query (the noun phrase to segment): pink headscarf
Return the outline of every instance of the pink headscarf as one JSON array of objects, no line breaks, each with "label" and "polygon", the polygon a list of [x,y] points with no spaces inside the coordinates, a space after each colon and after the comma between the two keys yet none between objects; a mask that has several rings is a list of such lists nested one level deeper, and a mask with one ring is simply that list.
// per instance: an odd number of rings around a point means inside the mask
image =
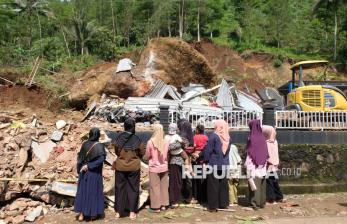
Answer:
[{"label": "pink headscarf", "polygon": [[274,127],[266,125],[264,125],[263,127],[262,125],[262,130],[266,139],[269,157],[267,161],[273,165],[277,166],[279,163],[278,144],[276,138],[276,132],[274,128]]},{"label": "pink headscarf", "polygon": [[224,155],[225,155],[228,149],[229,145],[230,138],[229,131],[229,127],[227,123],[223,120],[216,120],[214,124],[215,130],[215,132],[219,137],[222,143],[222,150]]}]

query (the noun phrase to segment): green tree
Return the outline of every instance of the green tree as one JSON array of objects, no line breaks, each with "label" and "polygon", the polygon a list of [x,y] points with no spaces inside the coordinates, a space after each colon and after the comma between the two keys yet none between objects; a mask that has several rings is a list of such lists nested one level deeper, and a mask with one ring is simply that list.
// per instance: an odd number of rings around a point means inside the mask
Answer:
[{"label": "green tree", "polygon": [[266,11],[267,17],[267,26],[268,34],[270,41],[274,41],[276,44],[277,48],[280,48],[283,44],[286,38],[290,36],[291,32],[289,29],[292,21],[291,10],[290,4],[289,0],[280,0],[282,1],[274,0],[269,0],[268,2],[268,6]]},{"label": "green tree", "polygon": [[334,15],[334,50],[333,57],[334,61],[336,61],[337,53],[337,44],[338,26],[338,10],[340,6],[340,4],[345,3],[347,2],[346,0],[317,0],[313,7],[313,12],[316,13],[319,8],[324,7],[328,10],[332,10]]},{"label": "green tree", "polygon": [[49,10],[47,1],[45,0],[16,0],[7,4],[7,6],[11,8],[11,10],[20,14],[26,14],[24,15],[28,18],[29,38],[29,47],[33,46],[32,45],[33,37],[32,32],[33,34],[33,18],[36,16],[38,20],[38,25],[40,33],[40,39],[42,39],[42,29],[40,19],[40,15],[45,15],[43,16],[51,17],[52,15],[51,11]]}]

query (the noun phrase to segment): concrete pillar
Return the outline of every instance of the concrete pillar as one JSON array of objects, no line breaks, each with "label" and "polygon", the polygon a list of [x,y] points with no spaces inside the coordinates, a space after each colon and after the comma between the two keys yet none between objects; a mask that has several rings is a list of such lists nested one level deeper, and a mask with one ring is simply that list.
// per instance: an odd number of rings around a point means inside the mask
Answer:
[{"label": "concrete pillar", "polygon": [[169,107],[170,106],[160,105],[160,109],[159,120],[161,125],[162,123],[165,134],[168,134],[168,128],[170,123],[169,120]]}]

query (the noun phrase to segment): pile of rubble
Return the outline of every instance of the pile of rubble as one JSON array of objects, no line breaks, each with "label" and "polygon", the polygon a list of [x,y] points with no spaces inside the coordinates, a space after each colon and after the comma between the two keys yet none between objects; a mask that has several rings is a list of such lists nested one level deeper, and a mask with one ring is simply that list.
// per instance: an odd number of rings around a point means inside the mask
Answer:
[{"label": "pile of rubble", "polygon": [[[0,155],[2,159],[0,162],[0,203],[5,205],[0,212],[0,219],[5,220],[5,223],[21,223],[25,220],[30,221],[34,221],[36,217],[42,216],[49,212],[53,204],[59,207],[71,206],[77,189],[77,179],[76,162],[77,154],[83,141],[88,137],[89,129],[94,126],[99,127],[101,131],[101,140],[107,147],[108,154],[103,172],[105,191],[111,202],[114,201],[114,172],[111,168],[111,164],[116,158],[111,144],[111,140],[107,135],[111,130],[115,133],[122,130],[122,124],[111,124],[92,117],[83,122],[69,121],[60,120],[50,123],[41,122],[37,117],[28,115],[21,111],[15,112],[0,112]],[[143,163],[142,179],[143,187],[148,181],[148,167]],[[148,193],[143,193],[143,201],[147,201]],[[137,127],[141,131],[141,125]],[[32,214],[32,213],[36,215],[34,219]]]},{"label": "pile of rubble", "polygon": [[1,222],[6,223],[10,223],[17,224],[22,223],[26,221],[31,222],[38,220],[48,213],[51,209],[52,212],[56,208],[51,205],[45,204],[41,202],[32,200],[28,198],[18,198],[10,204],[7,205],[1,208],[0,213],[0,217],[3,221]]},{"label": "pile of rubble", "polygon": [[86,119],[91,115],[90,120],[94,120],[105,121],[112,123],[123,123],[127,118],[131,117],[135,119],[137,123],[140,123],[144,125],[138,124],[139,128],[142,130],[144,126],[148,127],[156,121],[159,120],[159,113],[154,113],[150,111],[145,111],[140,108],[133,110],[126,109],[124,106],[126,100],[117,97],[112,95],[107,97],[103,94],[99,102],[100,103],[93,102],[90,107],[89,111],[87,112]]}]

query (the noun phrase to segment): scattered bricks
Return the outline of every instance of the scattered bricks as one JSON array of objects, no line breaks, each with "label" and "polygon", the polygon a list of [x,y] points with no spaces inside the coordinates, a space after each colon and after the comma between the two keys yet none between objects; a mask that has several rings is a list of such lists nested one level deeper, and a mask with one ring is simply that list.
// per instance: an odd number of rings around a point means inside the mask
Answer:
[{"label": "scattered bricks", "polygon": [[22,211],[26,209],[28,205],[28,201],[30,200],[18,199],[12,203],[9,208],[10,211],[17,210],[18,210]]},{"label": "scattered bricks", "polygon": [[6,211],[5,214],[6,217],[10,216],[13,217],[20,215],[24,212],[19,210],[18,210],[15,210],[11,211]]},{"label": "scattered bricks", "polygon": [[42,204],[40,203],[42,202],[36,201],[31,201],[27,203],[28,207],[36,207]]},{"label": "scattered bricks", "polygon": [[14,151],[18,151],[19,150],[19,146],[14,142],[9,142],[11,143],[7,144],[7,148],[10,150]]},{"label": "scattered bricks", "polygon": [[25,219],[25,216],[24,215],[21,215],[17,216],[12,219],[12,223],[15,224],[20,224],[24,223]]}]

